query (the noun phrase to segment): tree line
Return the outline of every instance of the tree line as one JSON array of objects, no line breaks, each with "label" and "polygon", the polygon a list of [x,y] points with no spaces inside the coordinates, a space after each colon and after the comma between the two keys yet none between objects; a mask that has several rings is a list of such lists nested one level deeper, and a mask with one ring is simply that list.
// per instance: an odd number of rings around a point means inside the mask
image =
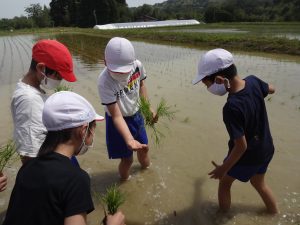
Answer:
[{"label": "tree line", "polygon": [[101,24],[149,20],[184,19],[195,19],[209,23],[216,22],[249,22],[272,21],[300,21],[300,0],[217,0],[213,1],[207,0],[169,0],[159,4],[151,5],[145,4],[139,7],[129,8],[125,0],[51,0],[49,7],[43,6],[39,4],[32,4],[25,8],[26,16],[15,17],[12,19],[0,19],[0,29],[4,30],[15,29],[39,27],[69,26],[74,27],[92,27],[96,24]]}]

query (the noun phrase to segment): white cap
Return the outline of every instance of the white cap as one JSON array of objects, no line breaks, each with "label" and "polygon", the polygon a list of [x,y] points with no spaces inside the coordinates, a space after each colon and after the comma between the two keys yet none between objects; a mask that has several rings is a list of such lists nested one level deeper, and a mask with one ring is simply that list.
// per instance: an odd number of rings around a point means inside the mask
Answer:
[{"label": "white cap", "polygon": [[107,68],[111,71],[121,73],[126,73],[130,72],[133,66],[135,59],[135,52],[133,47],[130,41],[124,38],[117,37],[113,37],[108,43],[105,49],[105,59]]},{"label": "white cap", "polygon": [[232,54],[228,51],[227,50],[218,48],[219,49],[214,49],[209,51],[204,54],[198,64],[198,73],[195,78],[192,82],[194,85],[201,81],[204,77],[211,75],[229,67],[230,66],[234,63]]},{"label": "white cap", "polygon": [[55,93],[49,97],[46,101],[44,105],[42,117],[43,123],[48,131],[57,131],[72,128],[78,127],[84,124],[90,123],[94,120],[101,121],[105,118],[96,113],[93,107],[86,99],[79,95],[73,92],[69,91],[61,91]]}]

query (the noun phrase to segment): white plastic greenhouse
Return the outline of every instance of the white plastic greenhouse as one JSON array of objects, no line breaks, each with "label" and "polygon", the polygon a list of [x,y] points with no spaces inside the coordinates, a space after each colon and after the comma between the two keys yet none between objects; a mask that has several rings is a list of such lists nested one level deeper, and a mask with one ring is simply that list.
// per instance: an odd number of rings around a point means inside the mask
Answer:
[{"label": "white plastic greenhouse", "polygon": [[116,23],[101,25],[95,25],[94,28],[95,29],[109,30],[110,29],[123,29],[142,28],[160,27],[169,26],[176,26],[191,25],[200,24],[200,22],[196,20],[166,20],[164,21],[160,21],[142,22],[138,22],[120,23]]}]

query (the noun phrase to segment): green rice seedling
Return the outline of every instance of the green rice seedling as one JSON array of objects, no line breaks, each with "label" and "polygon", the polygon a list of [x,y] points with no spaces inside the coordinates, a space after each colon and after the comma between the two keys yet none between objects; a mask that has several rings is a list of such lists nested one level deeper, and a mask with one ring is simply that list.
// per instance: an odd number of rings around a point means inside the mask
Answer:
[{"label": "green rice seedling", "polygon": [[0,147],[0,172],[4,171],[3,170],[9,163],[13,158],[16,152],[16,148],[15,144],[13,140],[9,140],[8,143]]},{"label": "green rice seedling", "polygon": [[72,91],[72,88],[69,86],[62,84],[60,84],[57,88],[56,87],[54,91],[56,92],[63,91]]},{"label": "green rice seedling", "polygon": [[168,106],[165,100],[165,99],[162,98],[157,107],[157,110],[156,110],[158,118],[163,118],[163,117],[168,119],[169,120],[173,120],[175,115],[175,111],[173,111],[171,110],[171,106]]},{"label": "green rice seedling", "polygon": [[[156,144],[159,145],[161,141],[161,139],[165,137],[165,136],[159,129],[156,124],[154,119],[153,118],[153,113],[151,109],[151,105],[149,101],[150,100],[144,99],[146,98],[141,97],[138,104],[139,104],[139,109],[141,113],[144,118],[146,127],[149,127],[152,131],[153,137]],[[159,118],[166,118],[169,120],[175,119],[174,118],[176,111],[172,111],[170,106],[167,105],[166,100],[162,98],[159,103],[156,109],[156,113],[157,113],[156,117]]]},{"label": "green rice seedling", "polygon": [[125,202],[125,197],[123,193],[119,190],[116,184],[112,185],[106,189],[106,193],[101,196],[101,199],[104,204],[105,204],[106,207],[105,214],[107,209],[107,213],[113,215],[117,212],[118,208]]}]

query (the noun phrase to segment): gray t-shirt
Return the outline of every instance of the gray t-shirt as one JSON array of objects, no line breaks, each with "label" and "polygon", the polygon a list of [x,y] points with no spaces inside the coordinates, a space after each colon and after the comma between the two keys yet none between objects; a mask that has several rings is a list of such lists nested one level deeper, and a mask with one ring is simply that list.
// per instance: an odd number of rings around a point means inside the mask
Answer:
[{"label": "gray t-shirt", "polygon": [[101,102],[105,107],[105,111],[110,115],[106,105],[117,103],[123,116],[131,116],[135,114],[139,109],[138,103],[139,99],[140,81],[146,79],[146,72],[142,64],[139,60],[135,60],[133,67],[129,76],[127,84],[125,86],[113,78],[109,73],[107,67],[102,71],[98,79],[98,90]]}]

